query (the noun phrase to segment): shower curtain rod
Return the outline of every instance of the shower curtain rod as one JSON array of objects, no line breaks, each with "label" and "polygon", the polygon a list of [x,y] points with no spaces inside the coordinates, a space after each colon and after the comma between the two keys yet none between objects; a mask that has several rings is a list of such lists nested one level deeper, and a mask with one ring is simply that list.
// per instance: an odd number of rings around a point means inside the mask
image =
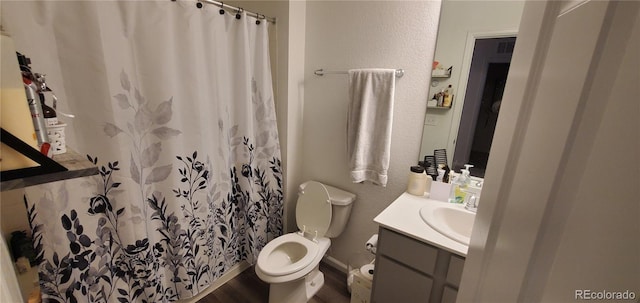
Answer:
[{"label": "shower curtain rod", "polygon": [[[314,71],[314,74],[318,76],[322,76],[326,74],[348,74],[348,71],[326,71],[323,69],[318,69]],[[396,78],[401,78],[404,74],[404,70],[402,69],[397,69],[396,68],[395,73]]]},{"label": "shower curtain rod", "polygon": [[[202,8],[201,3],[205,3],[217,6],[221,8],[221,10],[225,8],[236,11],[237,12],[244,11],[250,16],[254,17],[258,19],[262,19],[272,23],[272,24],[276,24],[276,18],[274,17],[269,17],[265,15],[256,13],[249,11],[243,9],[243,8],[231,6],[232,5],[225,4],[222,2],[211,0],[198,0],[197,3],[198,8]],[[177,0],[173,0],[171,1],[175,1]]]}]

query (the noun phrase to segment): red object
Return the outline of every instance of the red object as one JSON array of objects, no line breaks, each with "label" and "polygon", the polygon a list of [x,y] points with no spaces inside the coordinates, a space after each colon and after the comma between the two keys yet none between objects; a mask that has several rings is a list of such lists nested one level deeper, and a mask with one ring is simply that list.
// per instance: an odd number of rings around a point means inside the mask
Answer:
[{"label": "red object", "polygon": [[50,158],[51,158],[53,154],[53,149],[52,151],[50,143],[46,142],[42,144],[40,148],[40,152],[44,155],[45,155]]}]

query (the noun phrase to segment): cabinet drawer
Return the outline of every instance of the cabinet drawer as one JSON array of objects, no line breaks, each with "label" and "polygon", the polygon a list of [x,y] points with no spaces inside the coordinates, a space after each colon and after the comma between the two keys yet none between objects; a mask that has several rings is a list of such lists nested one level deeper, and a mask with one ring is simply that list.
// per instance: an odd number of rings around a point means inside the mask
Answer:
[{"label": "cabinet drawer", "polygon": [[385,255],[406,265],[429,275],[433,275],[438,252],[437,248],[431,246],[384,228],[380,228],[379,235],[379,241],[378,254]]},{"label": "cabinet drawer", "polygon": [[376,265],[372,297],[372,303],[397,303],[395,302],[409,303],[428,302],[430,296],[433,281],[430,277],[407,267],[406,266],[384,256],[379,256],[376,261]]},{"label": "cabinet drawer", "polygon": [[458,288],[460,284],[462,273],[464,265],[464,259],[456,255],[452,255],[450,259],[447,273],[446,280],[449,284]]}]

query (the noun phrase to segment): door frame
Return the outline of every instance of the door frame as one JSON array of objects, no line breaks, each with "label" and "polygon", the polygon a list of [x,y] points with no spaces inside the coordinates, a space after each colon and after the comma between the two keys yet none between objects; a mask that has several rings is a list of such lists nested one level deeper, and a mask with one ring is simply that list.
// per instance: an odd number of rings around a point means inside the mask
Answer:
[{"label": "door frame", "polygon": [[486,31],[468,32],[466,41],[461,69],[461,71],[458,82],[458,88],[453,89],[458,92],[454,96],[452,121],[447,143],[447,149],[451,154],[451,165],[453,165],[453,155],[455,152],[457,140],[467,89],[475,45],[477,39],[505,38],[512,37],[517,37],[518,29],[510,29],[495,31]]},{"label": "door frame", "polygon": [[[464,90],[465,92],[459,121],[457,134],[454,140],[453,158],[451,168],[455,169],[469,163],[469,159],[473,144],[478,116],[480,109],[482,96],[483,96],[488,71],[490,63],[511,63],[512,53],[500,55],[493,54],[489,56],[485,54],[477,56],[473,55],[470,64],[473,65],[474,61],[479,60],[475,75],[471,75],[471,68],[467,76],[467,86]],[[476,43],[480,40],[489,39],[502,39],[517,38],[514,34],[513,36],[484,38],[474,37],[472,54],[475,54]],[[459,162],[454,161],[459,158]],[[480,80],[475,83],[474,80]],[[480,73],[476,72],[480,69]]]}]

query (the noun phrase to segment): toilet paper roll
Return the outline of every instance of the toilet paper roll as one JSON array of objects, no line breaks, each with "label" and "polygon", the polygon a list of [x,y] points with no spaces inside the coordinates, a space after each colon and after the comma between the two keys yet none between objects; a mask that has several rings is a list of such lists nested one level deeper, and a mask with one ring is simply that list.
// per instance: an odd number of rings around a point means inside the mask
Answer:
[{"label": "toilet paper roll", "polygon": [[360,269],[360,274],[368,280],[371,281],[373,280],[374,268],[374,264],[365,264],[367,265],[363,265]]},{"label": "toilet paper roll", "polygon": [[370,238],[366,243],[366,250],[371,252],[375,254],[376,252],[377,245],[378,239],[378,234],[374,234],[374,235],[370,237]]}]

